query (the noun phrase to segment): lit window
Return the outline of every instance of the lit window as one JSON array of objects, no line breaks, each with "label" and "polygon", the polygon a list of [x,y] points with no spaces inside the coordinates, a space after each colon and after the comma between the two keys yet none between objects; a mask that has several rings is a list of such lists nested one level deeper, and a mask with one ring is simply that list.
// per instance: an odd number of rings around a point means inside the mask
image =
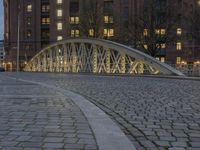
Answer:
[{"label": "lit window", "polygon": [[164,49],[166,48],[166,44],[164,42],[162,45],[161,43],[161,48]]},{"label": "lit window", "polygon": [[104,29],[104,36],[106,37],[110,37],[114,36],[114,29]]},{"label": "lit window", "polygon": [[64,2],[61,0],[57,0],[57,4],[62,4]]},{"label": "lit window", "polygon": [[57,30],[62,30],[63,26],[64,25],[60,22],[61,23],[57,23]]},{"label": "lit window", "polygon": [[50,8],[50,5],[48,4],[42,4],[41,9],[42,12],[44,13],[49,12]]},{"label": "lit window", "polygon": [[63,14],[61,9],[60,9],[58,10],[57,11],[57,15],[58,17],[62,17]]},{"label": "lit window", "polygon": [[181,62],[181,57],[176,57],[176,64],[180,64]]},{"label": "lit window", "polygon": [[177,42],[176,44],[176,48],[177,50],[181,50],[182,48],[182,43],[181,42]]},{"label": "lit window", "polygon": [[30,4],[28,4],[26,8],[27,12],[32,12],[32,5]]},{"label": "lit window", "polygon": [[156,44],[157,49],[158,48],[165,49],[166,48],[166,44],[164,43],[160,44]]},{"label": "lit window", "polygon": [[57,41],[59,41],[63,39],[63,37],[61,36],[57,36]]},{"label": "lit window", "polygon": [[113,23],[114,21],[113,16],[104,16],[104,23],[107,23],[105,24],[109,23]]},{"label": "lit window", "polygon": [[80,31],[77,29],[72,29],[71,32],[71,37],[79,37],[80,35]]},{"label": "lit window", "polygon": [[104,23],[108,23],[109,19],[108,20],[108,16],[104,16]]},{"label": "lit window", "polygon": [[42,20],[42,24],[50,24],[50,18],[48,17],[43,17]]},{"label": "lit window", "polygon": [[94,37],[94,29],[89,29],[89,36]]},{"label": "lit window", "polygon": [[70,17],[70,24],[79,24],[79,17]]},{"label": "lit window", "polygon": [[161,57],[160,60],[161,62],[165,62],[165,57]]},{"label": "lit window", "polygon": [[145,36],[149,35],[148,34],[148,29],[144,29],[143,34]]},{"label": "lit window", "polygon": [[156,29],[155,32],[156,34],[160,34],[160,30],[158,29]]},{"label": "lit window", "polygon": [[165,35],[166,34],[166,30],[165,29],[161,29],[160,32],[161,35]]},{"label": "lit window", "polygon": [[164,29],[156,29],[155,32],[156,34],[161,35],[165,35],[166,34],[166,30]]},{"label": "lit window", "polygon": [[27,32],[27,36],[29,39],[32,35],[32,32],[33,31],[29,30]]},{"label": "lit window", "polygon": [[31,25],[31,17],[28,17],[27,20],[27,24],[30,25]]},{"label": "lit window", "polygon": [[177,35],[181,35],[182,33],[182,29],[181,28],[177,28]]},{"label": "lit window", "polygon": [[200,7],[200,0],[197,1],[197,2]]},{"label": "lit window", "polygon": [[143,45],[146,50],[148,49],[148,45],[146,44]]}]

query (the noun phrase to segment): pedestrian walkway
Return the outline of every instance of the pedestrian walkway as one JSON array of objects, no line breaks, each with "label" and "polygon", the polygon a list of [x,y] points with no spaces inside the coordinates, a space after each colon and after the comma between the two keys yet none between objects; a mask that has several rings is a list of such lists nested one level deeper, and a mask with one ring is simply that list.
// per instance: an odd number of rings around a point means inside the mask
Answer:
[{"label": "pedestrian walkway", "polygon": [[6,74],[0,74],[0,149],[3,150],[99,150],[127,150],[125,149],[136,150],[132,144],[115,123],[103,112],[91,103],[82,97],[74,93],[41,83],[21,80],[7,77]]},{"label": "pedestrian walkway", "polygon": [[72,149],[97,150],[97,145],[93,133],[87,120],[81,111],[71,100],[60,93],[40,86],[36,84],[32,84],[20,81],[8,79],[1,76],[0,79],[0,150],[38,150],[42,149],[47,150],[65,149],[70,150]]}]

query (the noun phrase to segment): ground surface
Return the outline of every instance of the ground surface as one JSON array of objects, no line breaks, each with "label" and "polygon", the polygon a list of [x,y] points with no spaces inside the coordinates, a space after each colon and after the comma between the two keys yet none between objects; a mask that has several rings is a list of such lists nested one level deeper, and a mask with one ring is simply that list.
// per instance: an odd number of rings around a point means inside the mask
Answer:
[{"label": "ground surface", "polygon": [[66,149],[69,150],[96,150],[97,148],[95,138],[89,124],[85,117],[77,106],[69,99],[64,96],[60,93],[54,91],[40,86],[36,84],[31,84],[10,79],[4,76],[0,76],[0,149],[3,150],[62,150]]},{"label": "ground surface", "polygon": [[[73,91],[84,96],[95,104],[108,114],[113,120],[117,122],[120,127],[134,144],[138,150],[148,149],[149,150],[158,150],[156,149],[165,150],[167,149],[172,150],[200,150],[200,81],[181,80],[152,78],[132,77],[97,76],[85,75],[47,74],[34,74],[24,73],[19,76],[24,79],[42,82]],[[95,140],[92,145],[95,145]],[[7,117],[7,113],[4,115]],[[57,100],[54,101],[56,104]],[[13,76],[17,76],[12,74],[11,74]]]}]

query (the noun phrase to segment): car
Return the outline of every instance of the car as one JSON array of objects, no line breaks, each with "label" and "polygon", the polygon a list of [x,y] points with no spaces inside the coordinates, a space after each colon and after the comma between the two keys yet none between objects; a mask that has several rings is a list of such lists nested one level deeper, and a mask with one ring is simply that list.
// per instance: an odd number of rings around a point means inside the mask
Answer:
[{"label": "car", "polygon": [[0,72],[5,72],[5,69],[1,67],[0,68]]}]

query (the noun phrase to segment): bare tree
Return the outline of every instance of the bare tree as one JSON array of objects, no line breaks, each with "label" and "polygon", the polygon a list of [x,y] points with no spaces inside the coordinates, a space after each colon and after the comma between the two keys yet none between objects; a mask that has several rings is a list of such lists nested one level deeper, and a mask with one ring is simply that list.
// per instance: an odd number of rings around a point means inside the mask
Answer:
[{"label": "bare tree", "polygon": [[174,9],[172,5],[168,3],[164,0],[160,1],[154,0],[150,0],[146,2],[144,6],[144,10],[142,11],[133,18],[129,20],[127,32],[125,32],[122,36],[127,38],[123,38],[127,44],[127,41],[132,47],[137,48],[142,50],[148,54],[154,57],[158,55],[159,55],[160,50],[166,46],[169,43],[173,41],[175,37],[173,32],[176,27],[175,24],[174,26],[177,17],[174,13],[173,11]]},{"label": "bare tree", "polygon": [[87,1],[84,6],[84,14],[82,14],[82,20],[81,18],[79,27],[82,34],[82,36],[89,37],[98,38],[102,38],[103,36],[102,32],[101,31],[102,25],[103,7],[98,0],[87,0]]}]

